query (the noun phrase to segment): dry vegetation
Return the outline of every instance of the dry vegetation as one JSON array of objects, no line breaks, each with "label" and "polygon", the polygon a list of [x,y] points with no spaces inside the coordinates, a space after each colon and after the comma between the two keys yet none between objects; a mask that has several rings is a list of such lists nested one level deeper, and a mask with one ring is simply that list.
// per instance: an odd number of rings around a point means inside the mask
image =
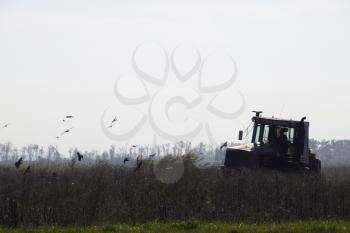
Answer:
[{"label": "dry vegetation", "polygon": [[346,168],[325,168],[321,174],[296,174],[260,171],[234,171],[225,175],[216,168],[199,169],[193,166],[191,157],[186,157],[184,175],[176,184],[165,184],[156,179],[153,170],[153,165],[151,161],[145,161],[141,169],[136,172],[130,168],[100,163],[93,166],[68,166],[51,164],[47,165],[33,165],[31,173],[24,174],[24,168],[18,170],[13,167],[0,167],[0,225],[13,226],[30,225],[34,226],[43,225],[81,225],[85,226],[122,223],[131,224],[136,224],[154,221],[169,221],[194,219],[204,221],[246,222],[269,222],[302,220],[347,219],[350,214],[350,171]]}]

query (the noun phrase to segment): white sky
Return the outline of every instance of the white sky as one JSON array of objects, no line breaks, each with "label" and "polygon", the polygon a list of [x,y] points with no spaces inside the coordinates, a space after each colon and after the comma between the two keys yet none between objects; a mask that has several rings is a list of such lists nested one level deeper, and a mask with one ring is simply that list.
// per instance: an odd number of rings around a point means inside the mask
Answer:
[{"label": "white sky", "polygon": [[[11,123],[10,128],[0,129],[0,142],[10,141],[19,146],[30,144],[48,145],[53,144],[64,150],[74,146],[84,149],[107,149],[111,144],[122,145],[126,143],[137,144],[153,144],[153,130],[146,125],[134,138],[126,141],[111,140],[101,131],[100,122],[103,113],[108,107],[107,122],[116,113],[121,119],[113,130],[127,131],[127,125],[137,121],[137,116],[116,104],[113,87],[118,76],[125,75],[131,79],[136,77],[130,60],[135,47],[143,43],[154,42],[161,45],[170,53],[178,44],[190,44],[199,49],[202,58],[216,51],[228,53],[235,59],[239,71],[232,93],[238,90],[244,95],[246,102],[245,112],[237,119],[229,121],[215,118],[204,110],[188,110],[179,103],[169,110],[172,119],[179,122],[189,115],[202,122],[209,122],[216,141],[235,140],[242,123],[247,124],[251,116],[250,110],[264,110],[266,116],[278,116],[283,108],[282,117],[298,119],[305,115],[311,123],[310,136],[317,139],[349,139],[350,97],[349,93],[350,75],[350,4],[345,0],[253,1],[197,1],[193,0],[181,1],[142,0],[122,1],[103,0],[95,1],[62,0],[58,1],[0,1],[0,124]],[[140,63],[156,73],[158,68],[163,66],[161,55],[146,51]],[[230,97],[219,103],[221,109],[239,106]],[[68,126],[74,126],[72,133],[59,140],[54,138]],[[185,55],[177,61],[185,70],[192,59]],[[76,115],[75,120],[67,124],[61,122],[63,115]],[[216,62],[218,77],[227,74],[220,62]],[[209,141],[203,132],[192,141]],[[208,74],[207,83],[221,79]],[[138,111],[147,113],[147,108],[136,106]],[[178,88],[180,97],[185,89]]]}]

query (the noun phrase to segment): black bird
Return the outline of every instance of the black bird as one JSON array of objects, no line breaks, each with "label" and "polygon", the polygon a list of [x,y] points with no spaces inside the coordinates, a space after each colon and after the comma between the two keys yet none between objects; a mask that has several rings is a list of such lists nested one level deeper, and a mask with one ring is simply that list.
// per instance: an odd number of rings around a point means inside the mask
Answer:
[{"label": "black bird", "polygon": [[56,136],[56,139],[59,139],[60,137],[61,136]]},{"label": "black bird", "polygon": [[77,153],[78,161],[81,161],[83,159],[83,155],[81,155],[78,151]]},{"label": "black bird", "polygon": [[15,167],[18,169],[22,163],[23,159],[22,157],[16,162],[15,163]]},{"label": "black bird", "polygon": [[126,162],[130,161],[129,158],[125,157],[123,162],[125,166]]},{"label": "black bird", "polygon": [[152,158],[156,156],[156,153],[149,155],[150,158]]},{"label": "black bird", "polygon": [[133,145],[131,146],[135,148],[136,146],[137,145]]},{"label": "black bird", "polygon": [[107,127],[108,128],[112,128],[113,126],[113,124],[112,124]]},{"label": "black bird", "polygon": [[61,135],[66,134],[64,133],[68,133],[74,128],[72,127],[64,131]]},{"label": "black bird", "polygon": [[143,162],[142,159],[142,157],[138,156],[140,157],[137,157],[136,167],[134,171],[135,172],[139,170],[140,170],[141,167]]},{"label": "black bird", "polygon": [[65,117],[66,118],[61,121],[66,122],[66,119],[70,119],[74,118],[74,116],[68,115]]},{"label": "black bird", "polygon": [[220,150],[224,149],[223,148],[228,146],[228,142],[227,141],[221,145]]},{"label": "black bird", "polygon": [[7,128],[10,124],[11,123],[8,123],[4,125],[3,128]]},{"label": "black bird", "polygon": [[116,122],[117,122],[117,117],[116,117],[112,120],[111,125]]},{"label": "black bird", "polygon": [[32,167],[28,166],[25,171],[24,174],[30,173],[32,171],[30,170],[31,168]]}]

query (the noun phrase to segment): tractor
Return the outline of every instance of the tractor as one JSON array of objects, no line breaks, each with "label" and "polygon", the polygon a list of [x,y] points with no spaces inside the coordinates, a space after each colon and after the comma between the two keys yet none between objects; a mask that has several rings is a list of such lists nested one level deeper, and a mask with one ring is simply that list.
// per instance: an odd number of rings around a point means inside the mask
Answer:
[{"label": "tractor", "polygon": [[[317,159],[315,154],[310,152],[309,145],[309,122],[305,121],[307,117],[303,117],[300,121],[262,117],[262,111],[252,111],[256,114],[252,119],[252,125],[253,125],[250,142],[239,146],[230,147],[226,148],[225,156],[224,167],[238,169],[244,168],[257,169],[262,168],[286,171],[312,171],[319,172],[321,168],[321,161]],[[241,129],[238,136],[239,140],[243,139],[244,133]]]}]

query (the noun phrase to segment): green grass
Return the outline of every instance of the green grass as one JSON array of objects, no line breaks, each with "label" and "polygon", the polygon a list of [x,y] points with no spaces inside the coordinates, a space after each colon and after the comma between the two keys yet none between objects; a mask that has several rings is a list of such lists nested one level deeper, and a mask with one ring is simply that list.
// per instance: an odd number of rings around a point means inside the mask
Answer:
[{"label": "green grass", "polygon": [[182,222],[160,223],[150,223],[136,226],[122,225],[112,225],[89,227],[80,227],[76,226],[68,227],[25,227],[14,229],[0,228],[0,233],[112,233],[116,232],[125,233],[183,233],[181,232],[190,233],[270,233],[317,233],[340,232],[350,232],[350,221],[316,221],[296,222],[292,222],[276,224],[237,224],[215,223],[202,223],[195,221],[184,221]]}]

